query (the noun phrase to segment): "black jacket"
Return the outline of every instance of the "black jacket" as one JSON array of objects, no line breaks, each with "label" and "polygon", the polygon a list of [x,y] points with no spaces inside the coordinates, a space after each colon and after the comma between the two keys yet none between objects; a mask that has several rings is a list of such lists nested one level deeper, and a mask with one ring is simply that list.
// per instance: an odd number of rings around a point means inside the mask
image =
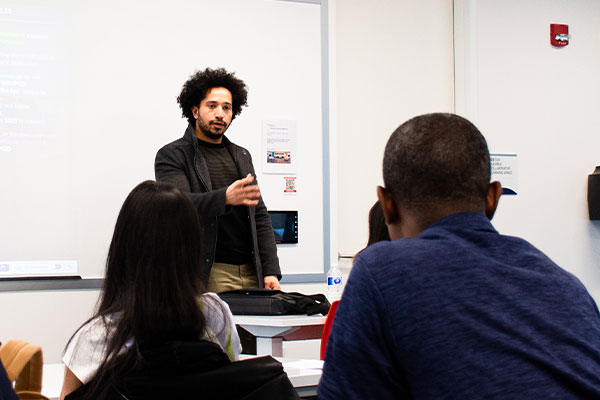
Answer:
[{"label": "black jacket", "polygon": [[[116,377],[114,381],[103,384],[104,392],[94,398],[98,400],[206,399],[243,400],[300,400],[296,392],[279,362],[269,356],[246,359],[241,361],[231,362],[218,345],[207,341],[196,341],[192,342],[169,342],[149,350],[142,351],[141,359],[132,371],[123,376]],[[66,400],[81,400],[92,382],[82,386],[67,396]]]},{"label": "black jacket", "polygon": [[9,379],[2,363],[0,361],[0,399],[5,400],[19,400],[13,388],[12,382]]},{"label": "black jacket", "polygon": [[[203,243],[205,269],[201,272],[206,283],[214,260],[218,230],[217,223],[217,217],[230,211],[230,207],[225,204],[226,188],[212,190],[211,181],[207,165],[199,149],[193,125],[188,125],[183,137],[165,146],[158,151],[155,161],[155,175],[157,181],[170,183],[185,193],[189,194],[203,222],[204,236]],[[269,275],[276,275],[280,280],[281,274],[272,225],[264,203],[261,197],[257,206],[248,207],[252,240],[254,263],[256,268],[259,287],[264,287],[263,277]],[[230,153],[239,171],[240,177],[244,177],[249,173],[256,177],[250,154],[247,150],[230,142],[227,138],[223,136],[223,143]]]}]

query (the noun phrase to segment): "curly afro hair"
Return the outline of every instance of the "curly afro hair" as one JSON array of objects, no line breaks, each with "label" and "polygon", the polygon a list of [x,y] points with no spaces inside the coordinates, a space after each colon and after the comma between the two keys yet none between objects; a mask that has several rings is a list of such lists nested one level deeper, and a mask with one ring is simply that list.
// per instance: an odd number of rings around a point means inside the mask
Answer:
[{"label": "curly afro hair", "polygon": [[198,71],[189,78],[185,83],[180,94],[176,99],[182,110],[182,117],[186,117],[192,126],[196,123],[192,111],[192,107],[199,105],[210,89],[218,87],[223,87],[229,90],[232,95],[232,120],[241,113],[243,107],[247,106],[247,97],[248,91],[245,83],[236,77],[235,73],[231,73],[223,68],[213,69],[207,68],[203,71]]}]

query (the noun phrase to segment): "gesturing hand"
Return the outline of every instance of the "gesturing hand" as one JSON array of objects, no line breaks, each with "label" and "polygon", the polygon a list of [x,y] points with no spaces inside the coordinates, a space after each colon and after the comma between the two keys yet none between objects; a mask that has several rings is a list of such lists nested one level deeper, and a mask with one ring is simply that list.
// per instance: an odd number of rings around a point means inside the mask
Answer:
[{"label": "gesturing hand", "polygon": [[240,205],[253,206],[258,204],[258,199],[260,196],[260,191],[258,185],[254,184],[255,185],[250,184],[254,181],[254,177],[250,173],[246,177],[232,183],[226,190],[226,204],[235,206]]}]

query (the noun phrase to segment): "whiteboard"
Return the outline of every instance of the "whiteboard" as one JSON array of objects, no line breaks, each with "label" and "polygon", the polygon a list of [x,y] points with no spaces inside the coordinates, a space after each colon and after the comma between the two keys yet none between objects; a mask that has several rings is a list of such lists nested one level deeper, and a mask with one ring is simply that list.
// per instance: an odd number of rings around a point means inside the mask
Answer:
[{"label": "whiteboard", "polygon": [[[272,210],[299,210],[299,244],[277,246],[283,275],[287,282],[321,280],[329,263],[328,180],[327,82],[327,2],[313,1],[228,0],[133,2],[73,0],[56,0],[52,2],[26,1],[0,4],[0,19],[6,34],[0,37],[0,214],[0,278],[3,264],[34,260],[43,271],[42,260],[76,261],[79,276],[94,279],[102,277],[108,247],[119,210],[129,191],[141,181],[154,178],[153,161],[158,148],[182,136],[187,125],[175,100],[184,82],[198,69],[223,67],[236,73],[249,87],[248,107],[234,120],[226,135],[235,143],[247,148],[253,156],[258,181],[267,207]],[[297,132],[296,194],[283,193],[284,175],[262,172],[262,129],[264,121],[294,121]]]}]

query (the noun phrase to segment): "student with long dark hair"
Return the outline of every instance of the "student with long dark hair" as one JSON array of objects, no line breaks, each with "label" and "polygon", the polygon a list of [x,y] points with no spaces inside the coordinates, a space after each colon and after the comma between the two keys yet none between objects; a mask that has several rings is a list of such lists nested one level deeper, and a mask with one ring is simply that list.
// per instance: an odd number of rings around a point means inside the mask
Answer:
[{"label": "student with long dark hair", "polygon": [[389,241],[390,237],[381,205],[378,200],[371,208],[369,212],[369,235],[368,240],[367,247],[371,245],[380,241]]},{"label": "student with long dark hair", "polygon": [[370,209],[368,216],[368,226],[369,232],[367,245],[357,253],[354,257],[354,259],[363,251],[370,246],[375,243],[382,241],[391,241],[382,208],[380,203],[377,200]]},{"label": "student with long dark hair", "polygon": [[104,391],[112,386],[112,382],[139,367],[143,352],[169,342],[188,342],[200,339],[217,344],[231,360],[237,359],[240,351],[239,339],[228,306],[213,293],[207,293],[201,280],[202,244],[201,229],[196,211],[189,198],[169,184],[146,181],[134,188],[125,201],[119,214],[109,249],[103,286],[97,310],[91,318],[80,327],[67,344],[63,360],[66,366],[61,399],[84,384],[89,383],[84,398],[94,399],[102,397]]}]

